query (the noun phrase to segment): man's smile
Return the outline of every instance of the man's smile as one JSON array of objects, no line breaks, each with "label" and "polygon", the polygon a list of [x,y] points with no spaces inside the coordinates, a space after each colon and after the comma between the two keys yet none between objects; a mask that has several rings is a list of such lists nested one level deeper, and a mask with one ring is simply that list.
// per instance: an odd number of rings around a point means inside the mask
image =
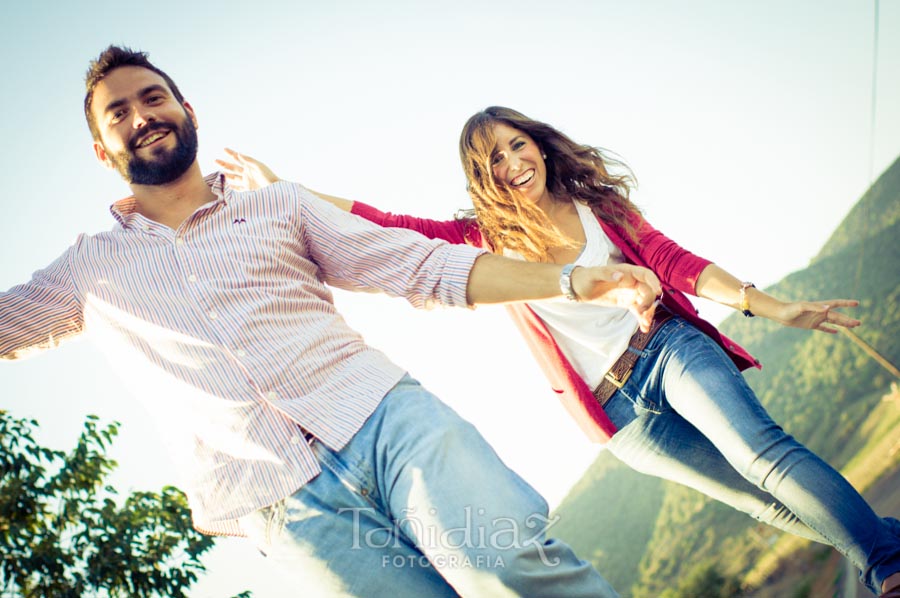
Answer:
[{"label": "man's smile", "polygon": [[162,129],[153,131],[136,141],[133,145],[134,149],[145,148],[155,143],[168,136],[173,131],[167,127],[166,129]]}]

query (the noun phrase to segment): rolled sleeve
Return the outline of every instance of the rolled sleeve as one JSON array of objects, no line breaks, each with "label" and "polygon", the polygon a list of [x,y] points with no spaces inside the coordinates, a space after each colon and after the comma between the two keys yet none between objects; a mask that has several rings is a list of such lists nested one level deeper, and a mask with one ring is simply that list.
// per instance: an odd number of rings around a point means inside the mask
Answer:
[{"label": "rolled sleeve", "polygon": [[310,258],[318,265],[325,281],[334,287],[360,291],[381,291],[392,296],[406,298],[414,307],[427,308],[437,305],[467,307],[466,293],[469,274],[476,259],[484,250],[464,245],[453,245],[441,240],[429,239],[414,231],[396,228],[383,228],[365,219],[341,210],[317,197],[303,187],[297,186],[301,206],[302,230]]},{"label": "rolled sleeve", "polygon": [[70,271],[70,259],[74,246],[44,269],[37,271],[29,282],[12,287],[9,291],[0,293],[0,359],[17,359],[39,351],[55,347],[63,340],[81,333],[83,326],[83,310],[77,298]]}]

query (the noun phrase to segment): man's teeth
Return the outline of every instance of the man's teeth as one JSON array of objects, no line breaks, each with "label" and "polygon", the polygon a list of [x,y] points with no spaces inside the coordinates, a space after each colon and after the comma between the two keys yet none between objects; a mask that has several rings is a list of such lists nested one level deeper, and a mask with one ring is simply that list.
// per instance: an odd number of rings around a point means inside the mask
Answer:
[{"label": "man's teeth", "polygon": [[150,135],[141,141],[138,145],[138,147],[144,147],[158,140],[165,136],[167,132],[158,132]]}]

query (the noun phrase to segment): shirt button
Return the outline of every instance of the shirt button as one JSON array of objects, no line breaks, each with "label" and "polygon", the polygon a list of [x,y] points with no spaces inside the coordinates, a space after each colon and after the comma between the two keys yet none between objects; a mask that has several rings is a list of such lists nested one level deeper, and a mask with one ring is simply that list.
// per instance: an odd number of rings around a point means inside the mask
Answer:
[{"label": "shirt button", "polygon": [[242,358],[246,356],[246,352],[245,351],[241,349],[237,349],[235,352],[236,356],[240,358]]},{"label": "shirt button", "polygon": [[368,496],[369,492],[367,488],[363,488],[360,490],[360,494],[364,497]]},{"label": "shirt button", "polygon": [[197,277],[193,274],[189,274],[187,278],[188,282],[189,282],[193,283],[197,281]]},{"label": "shirt button", "polygon": [[218,316],[216,312],[214,311],[209,311],[208,314],[209,319],[214,320],[216,320]]},{"label": "shirt button", "polygon": [[266,396],[267,396],[268,399],[273,401],[278,399],[278,396],[276,392],[268,392]]},{"label": "shirt button", "polygon": [[296,434],[291,437],[290,442],[295,445],[301,444],[304,440],[302,436],[297,434]]},{"label": "shirt button", "polygon": [[142,226],[142,229],[145,231],[150,231],[151,228],[149,224],[146,224]]},{"label": "shirt button", "polygon": [[176,245],[181,246],[182,246],[185,244],[185,240],[181,237],[177,237],[176,240]]}]

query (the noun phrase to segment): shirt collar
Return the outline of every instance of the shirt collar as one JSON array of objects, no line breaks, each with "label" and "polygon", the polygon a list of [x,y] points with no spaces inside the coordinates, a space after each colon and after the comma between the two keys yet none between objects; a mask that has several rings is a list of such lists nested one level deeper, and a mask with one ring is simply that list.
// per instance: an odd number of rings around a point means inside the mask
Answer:
[{"label": "shirt collar", "polygon": [[[110,207],[110,212],[114,218],[123,228],[127,229],[134,225],[135,219],[142,217],[136,210],[136,201],[133,195],[115,201]],[[225,178],[224,173],[217,171],[203,177],[206,183],[217,198],[215,201],[220,201],[227,205],[230,201],[234,193],[232,189],[225,184]]]}]

